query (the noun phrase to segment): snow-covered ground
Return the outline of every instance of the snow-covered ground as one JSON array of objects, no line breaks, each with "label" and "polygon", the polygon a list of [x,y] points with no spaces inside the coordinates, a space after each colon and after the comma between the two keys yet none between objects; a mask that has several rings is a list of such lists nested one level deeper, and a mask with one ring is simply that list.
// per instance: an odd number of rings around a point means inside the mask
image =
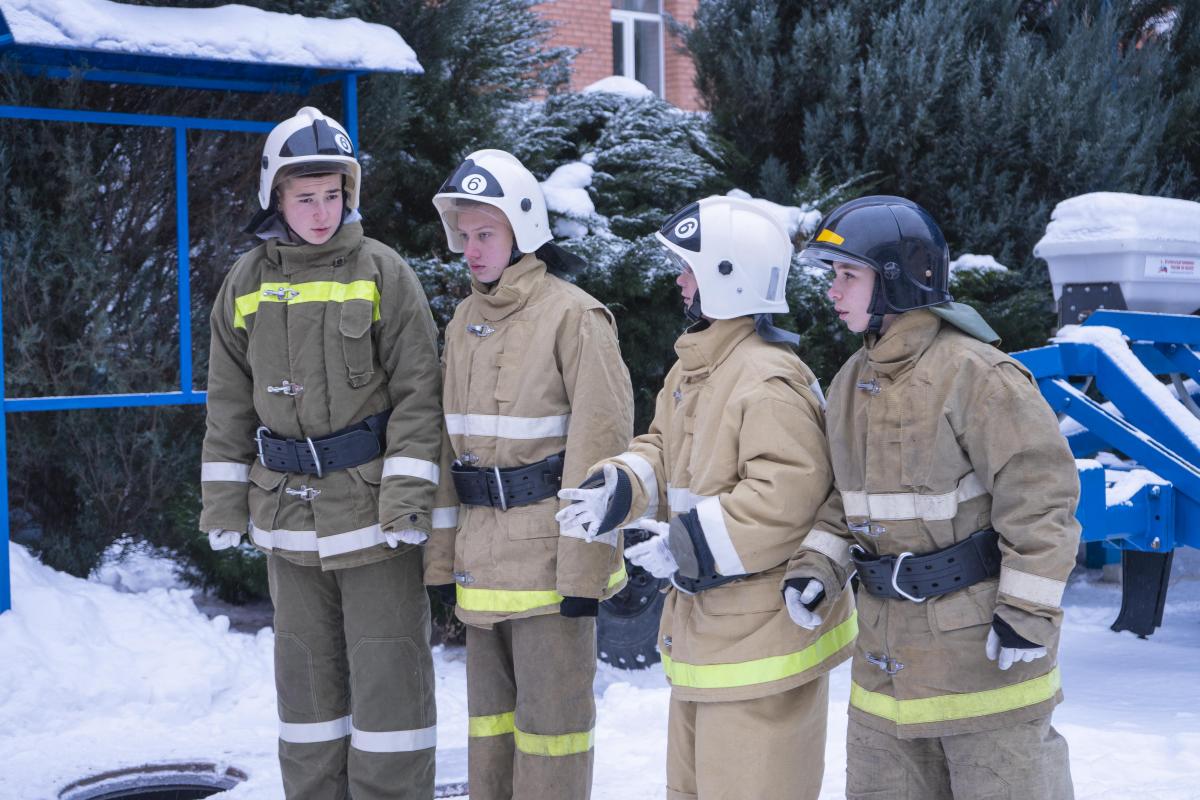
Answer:
[{"label": "snow-covered ground", "polygon": [[[209,761],[242,769],[249,779],[220,798],[273,800],[281,795],[275,752],[276,719],[272,680],[272,635],[268,628],[253,634],[231,632],[226,617],[209,619],[195,609],[190,591],[173,588],[170,573],[146,559],[115,580],[111,569],[91,583],[57,573],[41,565],[19,546],[10,546],[15,610],[0,616],[0,799],[57,798],[62,787],[80,778],[113,769],[166,762]],[[1068,589],[1061,661],[1067,702],[1056,711],[1055,724],[1070,742],[1076,798],[1100,800],[1140,797],[1168,800],[1200,799],[1200,561],[1194,551],[1181,553],[1162,628],[1147,641],[1107,630],[1120,604],[1119,587],[1077,575]],[[665,731],[669,692],[658,668],[630,674],[601,665],[595,685],[598,713],[594,799],[664,798]],[[465,668],[462,648],[437,648],[440,778],[462,778],[466,737]],[[833,673],[824,798],[842,797],[848,670],[844,666]]]}]

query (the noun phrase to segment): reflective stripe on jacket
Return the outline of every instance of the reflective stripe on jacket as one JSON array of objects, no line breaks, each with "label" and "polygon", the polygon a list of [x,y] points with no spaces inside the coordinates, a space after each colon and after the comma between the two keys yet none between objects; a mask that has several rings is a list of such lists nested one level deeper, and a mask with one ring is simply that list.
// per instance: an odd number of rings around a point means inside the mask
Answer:
[{"label": "reflective stripe on jacket", "polygon": [[[212,309],[207,429],[203,447],[201,530],[220,528],[247,532],[258,549],[278,553],[299,564],[335,568],[367,564],[396,554],[385,543],[383,530],[431,530],[430,511],[439,474],[441,424],[436,329],[422,288],[413,272],[392,249],[363,236],[360,223],[350,223],[323,245],[293,245],[273,238],[240,258],[226,278]],[[319,476],[274,472],[256,459],[255,431],[261,423],[277,435],[302,440],[335,432],[392,407],[385,453],[369,463]]]},{"label": "reflective stripe on jacket", "polygon": [[578,486],[591,463],[619,452],[632,436],[633,403],[629,375],[621,356],[612,316],[602,304],[573,285],[546,272],[545,265],[531,254],[506,269],[491,291],[473,280],[471,295],[459,305],[446,332],[444,406],[448,442],[434,514],[435,534],[426,549],[426,583],[433,585],[457,582],[457,616],[469,624],[487,626],[500,620],[556,612],[563,596],[608,598],[624,586],[625,572],[620,548],[561,536],[554,516],[561,504],[555,497],[508,509],[458,504],[449,469],[452,459],[474,456],[474,466],[507,468],[531,464],[565,451],[562,486]]},{"label": "reflective stripe on jacket", "polygon": [[[999,531],[1002,563],[1000,576],[919,604],[858,594],[860,632],[852,674],[851,712],[867,726],[902,737],[941,736],[986,730],[1047,715],[1061,697],[1056,657],[1063,588],[1075,559],[1079,530],[1074,514],[1079,489],[1074,463],[1054,417],[1025,368],[1002,352],[971,337],[925,310],[901,314],[882,337],[873,338],[843,366],[830,387],[827,422],[836,486],[788,570],[788,577],[817,577],[828,587],[842,587],[851,568],[849,546],[854,543],[873,554],[927,553],[950,546],[989,526]],[[1048,657],[1002,670],[985,656],[985,643],[994,613],[1004,618],[1022,637],[1048,648]]]},{"label": "reflective stripe on jacket", "polygon": [[787,559],[794,553],[831,486],[831,471],[814,375],[789,348],[765,342],[756,333],[752,317],[716,321],[682,335],[675,345],[679,357],[658,396],[655,416],[647,433],[635,439],[626,452],[611,460],[628,473],[634,488],[633,510],[626,522],[648,515],[663,519],[695,509],[719,573],[748,577],[689,596],[671,588],[662,615],[660,647],[665,672],[678,699],[701,701],[752,699],[784,691],[812,680],[848,658],[856,630],[852,598],[844,593],[826,614],[824,624],[814,632],[794,626],[783,602],[781,581]]}]

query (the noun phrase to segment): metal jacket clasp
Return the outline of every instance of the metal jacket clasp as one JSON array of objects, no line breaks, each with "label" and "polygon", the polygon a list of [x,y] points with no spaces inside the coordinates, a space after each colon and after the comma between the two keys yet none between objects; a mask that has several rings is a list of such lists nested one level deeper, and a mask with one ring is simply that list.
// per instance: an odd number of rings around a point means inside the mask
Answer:
[{"label": "metal jacket clasp", "polygon": [[283,287],[276,289],[269,289],[263,290],[263,295],[275,298],[282,301],[289,301],[300,296],[300,291],[288,287]]},{"label": "metal jacket clasp", "polygon": [[289,488],[285,489],[285,493],[289,495],[294,496],[306,502],[312,502],[321,492],[321,490],[302,485],[299,489],[293,489]]},{"label": "metal jacket clasp", "polygon": [[876,666],[890,676],[893,676],[906,666],[885,654],[877,656],[868,652],[865,657],[868,662]]},{"label": "metal jacket clasp", "polygon": [[878,395],[881,391],[881,387],[877,380],[873,378],[868,382],[861,381],[856,383],[856,388],[866,391],[873,397]]},{"label": "metal jacket clasp", "polygon": [[280,394],[291,397],[295,397],[304,391],[304,386],[293,383],[286,379],[278,386],[268,386],[266,391],[270,394]]},{"label": "metal jacket clasp", "polygon": [[468,324],[466,327],[469,332],[481,338],[485,338],[495,332],[495,329],[485,322],[480,324]]}]

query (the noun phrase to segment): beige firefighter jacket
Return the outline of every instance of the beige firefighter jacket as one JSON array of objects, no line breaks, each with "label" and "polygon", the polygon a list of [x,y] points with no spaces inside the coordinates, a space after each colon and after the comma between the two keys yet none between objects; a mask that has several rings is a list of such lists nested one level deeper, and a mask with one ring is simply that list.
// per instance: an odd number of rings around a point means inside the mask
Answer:
[{"label": "beige firefighter jacket", "polygon": [[[854,544],[873,554],[928,553],[960,542],[978,530],[993,527],[1000,535],[1002,569],[998,577],[918,604],[858,593],[860,631],[852,672],[851,714],[869,727],[904,738],[977,732],[1046,716],[1061,699],[1056,657],[1064,583],[1074,563],[1080,529],[1073,515],[1078,497],[1077,472],[1054,416],[1026,370],[1012,358],[966,334],[924,309],[901,314],[882,337],[869,336],[865,346],[844,365],[830,386],[827,426],[836,486],[788,569],[788,577],[819,577],[834,601],[852,569],[848,549]],[[993,614],[998,614],[1026,639],[1046,647],[1049,656],[1002,671],[984,653]]]},{"label": "beige firefighter jacket", "polygon": [[[279,554],[296,563],[329,569],[370,564],[397,554],[385,544],[383,530],[431,530],[430,513],[438,477],[441,425],[436,330],[423,290],[413,272],[392,249],[363,236],[360,223],[350,223],[323,245],[295,245],[273,238],[240,258],[224,281],[212,308],[207,427],[202,456],[202,531],[217,528],[247,532],[258,549]],[[385,455],[366,464],[317,476],[275,472],[257,460],[256,429],[262,424],[275,434],[301,440],[331,434],[391,407]],[[309,501],[302,496],[305,488],[319,492]]]},{"label": "beige firefighter jacket", "polygon": [[565,451],[562,486],[576,486],[586,478],[590,464],[619,452],[632,435],[633,403],[629,374],[621,356],[612,315],[602,304],[572,284],[547,273],[545,265],[531,254],[506,269],[491,289],[473,280],[471,295],[458,306],[445,334],[444,412],[448,439],[434,516],[435,533],[426,547],[426,584],[457,583],[457,616],[466,623],[486,627],[502,620],[557,612],[562,597],[608,598],[624,586],[625,574],[621,548],[561,536],[554,516],[561,504],[555,497],[508,509],[457,504],[448,462],[473,455],[474,466],[507,468],[532,464]]},{"label": "beige firefighter jacket", "polygon": [[674,346],[679,357],[657,398],[656,413],[647,433],[634,439],[626,452],[610,460],[628,474],[633,488],[632,510],[625,524],[644,516],[666,519],[695,509],[719,573],[748,577],[690,595],[670,588],[663,612],[659,642],[666,674],[678,700],[705,701],[753,699],[784,691],[814,679],[848,658],[856,629],[852,598],[847,592],[828,605],[822,627],[808,632],[791,623],[780,588],[785,565],[809,528],[832,483],[819,390],[814,375],[789,348],[761,340],[750,317],[714,321],[683,334]]}]

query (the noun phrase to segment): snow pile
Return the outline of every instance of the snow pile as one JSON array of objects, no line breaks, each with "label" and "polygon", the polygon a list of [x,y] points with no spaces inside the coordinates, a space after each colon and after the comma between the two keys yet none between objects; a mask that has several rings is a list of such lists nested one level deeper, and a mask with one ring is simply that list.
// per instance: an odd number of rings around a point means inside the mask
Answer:
[{"label": "snow pile", "polygon": [[589,85],[581,91],[585,93],[604,92],[622,95],[634,98],[649,97],[655,96],[654,92],[645,85],[635,79],[623,76],[614,75],[602,79]]},{"label": "snow pile", "polygon": [[966,253],[961,255],[956,259],[950,262],[949,272],[952,279],[958,273],[967,271],[984,272],[1007,272],[1008,268],[996,261],[992,255],[979,255]]},{"label": "snow pile", "polygon": [[584,221],[595,214],[595,206],[587,190],[591,184],[594,171],[592,166],[582,160],[560,165],[541,185],[549,211],[564,216],[555,221],[553,228],[554,235],[561,238],[573,238],[587,235],[588,227]]},{"label": "snow pile", "polygon": [[1057,204],[1043,237],[1035,247],[1035,253],[1040,254],[1043,249],[1080,242],[1149,240],[1154,241],[1200,243],[1200,203],[1176,199],[1109,192],[1096,192],[1067,199]]},{"label": "snow pile", "polygon": [[751,201],[775,218],[786,231],[789,237],[794,239],[798,236],[806,237],[812,234],[823,216],[819,210],[810,208],[804,208],[793,206],[785,206],[763,199],[753,197],[746,191],[736,188],[727,192],[726,196]]},{"label": "snow pile", "polygon": [[1109,326],[1091,325],[1068,325],[1061,328],[1051,341],[1089,343],[1101,349],[1116,365],[1188,439],[1195,448],[1200,449],[1200,420],[1190,413],[1180,401],[1174,390],[1161,383],[1142,363],[1127,345],[1120,330]]},{"label": "snow pile", "polygon": [[186,585],[181,576],[179,564],[166,554],[158,551],[144,541],[136,541],[129,537],[123,537],[112,544],[102,556],[100,564],[89,578],[123,592],[145,592],[153,588],[184,589]]},{"label": "snow pile", "polygon": [[205,9],[135,6],[104,0],[0,0],[0,8],[17,44],[147,55],[322,68],[406,72],[422,72],[415,53],[394,29],[355,18],[335,20],[263,11],[242,5],[228,5]]}]

